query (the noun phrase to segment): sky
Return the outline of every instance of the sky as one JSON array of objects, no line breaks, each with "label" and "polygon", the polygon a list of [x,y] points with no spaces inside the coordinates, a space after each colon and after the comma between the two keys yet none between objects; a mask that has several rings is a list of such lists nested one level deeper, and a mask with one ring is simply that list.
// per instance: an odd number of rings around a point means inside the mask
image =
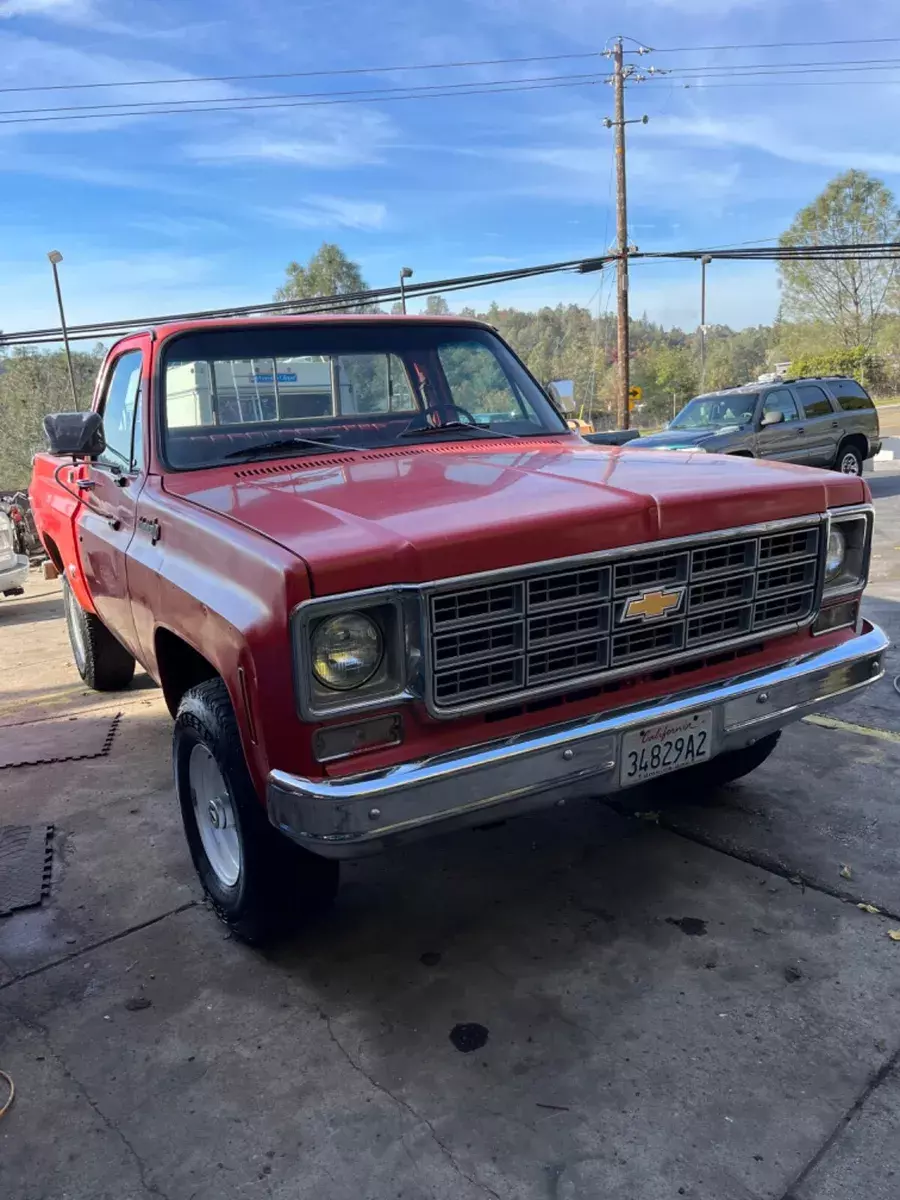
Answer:
[{"label": "sky", "polygon": [[[628,58],[648,78],[627,88],[628,116],[650,119],[628,127],[629,235],[642,251],[773,241],[836,173],[854,167],[873,172],[900,194],[900,42],[750,49],[760,43],[889,38],[897,34],[896,0],[506,0],[215,0],[0,0],[0,330],[9,331],[57,324],[47,250],[62,251],[61,274],[69,322],[116,319],[266,301],[282,281],[288,260],[306,260],[324,240],[337,242],[360,266],[370,286],[392,286],[402,265],[424,280],[601,254],[615,238],[612,135],[602,122],[612,111],[612,90],[604,82],[573,83],[564,76],[607,73],[607,58],[550,58],[601,53],[618,34],[654,52]],[[708,321],[738,327],[772,321],[778,308],[777,276],[771,264],[717,263],[708,272]],[[631,279],[631,311],[668,326],[695,327],[699,321],[699,266],[636,262]],[[525,281],[453,297],[453,304],[526,306],[574,302],[606,310],[614,304],[611,273]],[[284,92],[295,106],[236,111],[22,121],[22,110],[81,105],[249,99],[269,105]],[[562,86],[409,101],[311,105],[309,93],[522,80],[554,81]],[[739,66],[764,70],[783,63],[833,64],[807,75],[734,77]],[[539,56],[542,61],[448,70],[427,64]],[[655,71],[704,67],[694,87]],[[298,73],[407,66],[414,70],[305,76]],[[201,81],[210,77],[292,73],[300,77]],[[861,62],[856,71],[837,73],[833,63]]]}]

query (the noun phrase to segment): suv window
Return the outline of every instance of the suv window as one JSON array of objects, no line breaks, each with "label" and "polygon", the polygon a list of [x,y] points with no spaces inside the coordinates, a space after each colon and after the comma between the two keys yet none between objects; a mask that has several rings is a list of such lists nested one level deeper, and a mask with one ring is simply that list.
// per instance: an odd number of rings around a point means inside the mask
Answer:
[{"label": "suv window", "polygon": [[811,384],[795,384],[795,392],[801,403],[806,417],[810,418],[831,415],[832,411],[831,404],[825,391],[817,385]]},{"label": "suv window", "polygon": [[874,408],[874,404],[862,386],[853,379],[836,379],[829,381],[829,385],[841,409],[847,411],[870,410]]},{"label": "suv window", "polygon": [[778,391],[770,392],[765,398],[761,415],[771,411],[781,411],[784,415],[784,422],[796,421],[799,417],[796,405],[792,395],[788,390],[783,389]]},{"label": "suv window", "polygon": [[116,360],[110,375],[101,409],[103,418],[106,449],[98,458],[101,463],[129,468],[135,460],[133,441],[135,417],[139,399],[143,356],[140,350],[126,351]]}]

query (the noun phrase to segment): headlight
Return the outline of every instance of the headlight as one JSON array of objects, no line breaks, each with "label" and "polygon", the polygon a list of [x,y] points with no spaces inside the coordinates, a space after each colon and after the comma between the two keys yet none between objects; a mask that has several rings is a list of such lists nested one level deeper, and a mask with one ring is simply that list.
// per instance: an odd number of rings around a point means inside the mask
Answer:
[{"label": "headlight", "polygon": [[342,691],[362,686],[374,675],[381,663],[384,651],[381,632],[375,622],[361,613],[352,612],[329,618],[321,622],[314,631],[311,644],[313,672],[318,680],[329,688]]},{"label": "headlight", "polygon": [[826,555],[825,568],[825,575],[827,582],[835,579],[841,572],[846,558],[847,550],[846,540],[843,531],[837,526],[833,526],[830,532]]},{"label": "headlight", "polygon": [[867,579],[871,546],[873,515],[871,508],[866,507],[853,510],[832,510],[830,514],[830,527],[825,556],[823,599],[827,601],[842,595],[859,592],[865,585]]}]

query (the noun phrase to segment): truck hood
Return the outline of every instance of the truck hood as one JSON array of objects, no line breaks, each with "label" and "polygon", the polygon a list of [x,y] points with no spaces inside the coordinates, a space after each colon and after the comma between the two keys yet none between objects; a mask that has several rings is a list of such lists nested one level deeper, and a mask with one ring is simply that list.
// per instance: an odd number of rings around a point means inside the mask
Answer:
[{"label": "truck hood", "polygon": [[866,487],[859,478],[781,464],[703,454],[693,455],[592,446],[579,441],[522,442],[501,446],[496,442],[402,447],[296,460],[256,463],[171,474],[165,478],[166,490],[259,532],[304,559],[309,569],[314,594],[323,595],[388,584],[422,582],[824,511],[829,505],[857,503],[866,497]]},{"label": "truck hood", "polygon": [[639,449],[677,449],[681,450],[698,447],[722,434],[731,434],[741,431],[738,424],[717,429],[709,428],[690,431],[674,430],[665,430],[638,438],[629,443],[630,448]]}]

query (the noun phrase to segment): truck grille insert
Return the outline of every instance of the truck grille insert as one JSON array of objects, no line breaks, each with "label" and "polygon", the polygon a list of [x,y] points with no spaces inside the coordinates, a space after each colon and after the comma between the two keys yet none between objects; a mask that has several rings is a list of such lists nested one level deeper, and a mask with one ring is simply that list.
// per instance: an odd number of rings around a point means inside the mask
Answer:
[{"label": "truck grille insert", "polygon": [[488,706],[539,690],[616,674],[644,673],[674,655],[706,654],[741,638],[787,630],[813,620],[820,592],[822,525],[818,524],[764,534],[738,533],[725,538],[598,562],[583,561],[555,570],[524,570],[518,578],[487,576],[483,583],[434,588],[428,596],[430,697],[434,710],[450,712],[473,705]]}]

